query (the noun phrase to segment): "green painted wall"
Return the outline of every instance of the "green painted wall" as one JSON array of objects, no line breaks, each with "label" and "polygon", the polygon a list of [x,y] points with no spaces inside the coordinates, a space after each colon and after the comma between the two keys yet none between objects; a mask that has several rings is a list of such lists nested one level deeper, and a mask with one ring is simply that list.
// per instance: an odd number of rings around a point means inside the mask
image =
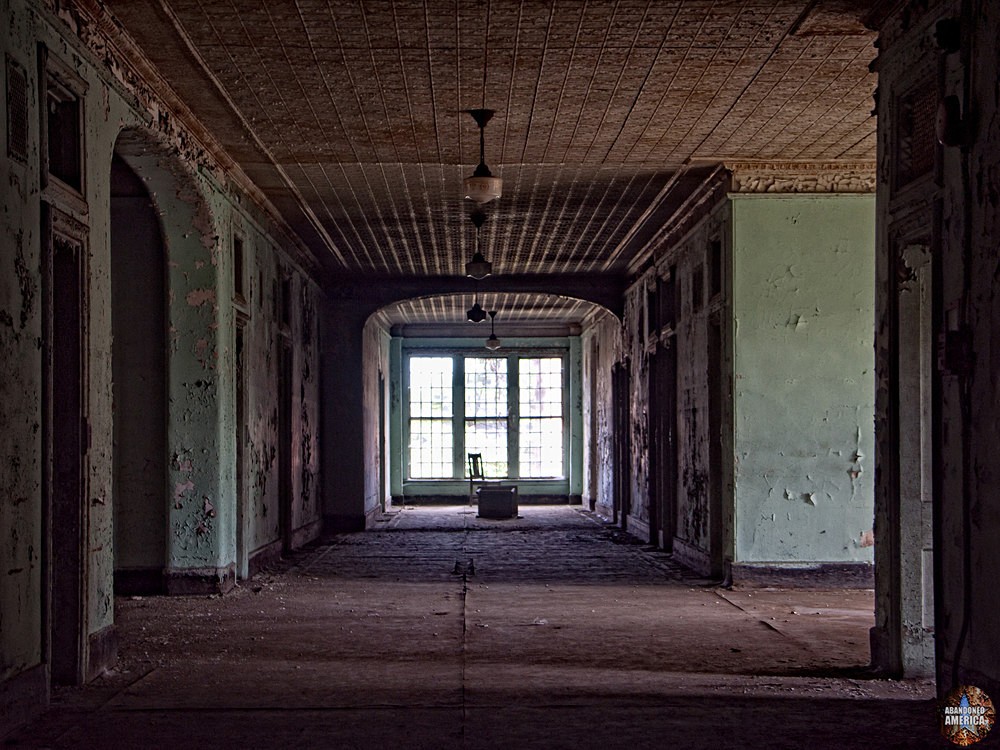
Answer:
[{"label": "green painted wall", "polygon": [[733,196],[732,312],[735,320],[734,351],[735,560],[739,562],[871,561],[873,509],[874,311],[874,195],[824,195],[820,196]]},{"label": "green painted wall", "polygon": [[[0,159],[0,357],[8,367],[0,413],[0,558],[0,685],[43,663],[46,584],[42,439],[46,431],[42,410],[43,303],[41,202],[53,203],[72,225],[83,246],[84,414],[90,429],[90,447],[83,459],[83,583],[81,588],[82,672],[86,676],[108,665],[89,663],[87,639],[109,632],[114,620],[114,403],[112,386],[111,159],[116,148],[147,187],[166,248],[167,403],[166,473],[161,477],[164,548],[142,561],[185,576],[213,575],[231,568],[236,553],[234,331],[232,233],[239,230],[247,241],[245,262],[254,373],[248,384],[250,415],[246,441],[262,460],[248,464],[261,488],[252,498],[253,517],[247,534],[255,545],[273,540],[275,484],[272,454],[276,324],[272,288],[279,263],[293,278],[292,320],[287,332],[295,346],[293,419],[296,426],[293,524],[306,527],[318,518],[318,353],[315,342],[318,289],[286,256],[290,241],[239,188],[145,84],[134,77],[95,24],[66,25],[72,15],[52,16],[49,5],[28,0],[0,0],[0,43],[5,60],[26,72],[28,95],[27,159]],[[78,197],[43,185],[38,104],[42,87],[37,64],[38,43],[44,44],[55,71],[73,77],[82,108],[83,179]],[[6,111],[0,117],[0,143],[7,144]],[[0,728],[6,698],[0,688]]]}]

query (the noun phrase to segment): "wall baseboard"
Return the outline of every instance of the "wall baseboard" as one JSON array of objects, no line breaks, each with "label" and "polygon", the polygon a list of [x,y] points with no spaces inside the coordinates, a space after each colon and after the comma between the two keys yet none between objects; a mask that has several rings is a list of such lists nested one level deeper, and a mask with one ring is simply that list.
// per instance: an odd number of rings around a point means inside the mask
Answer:
[{"label": "wall baseboard", "polygon": [[211,568],[168,570],[164,573],[167,595],[206,595],[226,593],[232,589],[235,584],[235,564],[220,568]]},{"label": "wall baseboard", "polygon": [[88,656],[86,682],[89,682],[113,667],[117,661],[119,640],[116,626],[112,624],[88,636]]},{"label": "wall baseboard", "polygon": [[323,528],[323,518],[317,518],[301,526],[292,532],[292,545],[293,549],[297,549],[313,541],[321,536]]},{"label": "wall baseboard", "polygon": [[247,565],[248,579],[259,573],[263,569],[277,562],[282,557],[283,543],[280,539],[272,542],[256,550],[250,554]]},{"label": "wall baseboard", "polygon": [[865,589],[874,587],[874,565],[866,562],[762,562],[758,563],[738,562],[728,562],[727,567],[727,579],[735,586],[794,588],[854,588]]},{"label": "wall baseboard", "polygon": [[625,529],[628,533],[644,542],[648,543],[650,538],[650,531],[648,521],[629,515],[626,519]]},{"label": "wall baseboard", "polygon": [[711,558],[708,552],[686,540],[674,536],[672,542],[672,554],[674,559],[685,566],[704,576],[711,576]]}]

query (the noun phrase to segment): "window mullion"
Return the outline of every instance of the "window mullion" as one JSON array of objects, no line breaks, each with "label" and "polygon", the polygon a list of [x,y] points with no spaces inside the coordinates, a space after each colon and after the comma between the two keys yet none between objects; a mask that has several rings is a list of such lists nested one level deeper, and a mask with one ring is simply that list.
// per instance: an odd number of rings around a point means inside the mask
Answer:
[{"label": "window mullion", "polygon": [[570,410],[571,399],[570,395],[571,387],[571,380],[574,376],[570,367],[570,357],[562,356],[561,378],[562,400],[562,434],[563,474],[568,478],[571,473],[570,463],[571,455],[570,447],[572,430],[572,416]]},{"label": "window mullion", "polygon": [[407,354],[402,369],[402,402],[403,416],[402,421],[404,432],[402,440],[403,468],[404,475],[407,479],[412,476],[411,461],[411,413],[410,374],[410,356]]},{"label": "window mullion", "polygon": [[466,471],[465,420],[465,358],[460,355],[454,355],[455,365],[453,369],[453,422],[453,478],[464,479]]},{"label": "window mullion", "polygon": [[517,355],[508,355],[508,362],[508,444],[508,474],[511,479],[520,479],[519,452],[519,359]]}]

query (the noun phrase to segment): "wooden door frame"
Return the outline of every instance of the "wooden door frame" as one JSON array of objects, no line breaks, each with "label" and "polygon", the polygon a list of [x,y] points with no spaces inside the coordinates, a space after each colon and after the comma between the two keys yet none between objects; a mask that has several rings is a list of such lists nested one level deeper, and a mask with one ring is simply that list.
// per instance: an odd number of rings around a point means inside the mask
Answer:
[{"label": "wooden door frame", "polygon": [[[43,384],[43,435],[42,440],[43,528],[42,575],[46,593],[42,621],[43,654],[50,669],[50,679],[57,684],[80,684],[85,680],[87,649],[86,603],[88,599],[86,553],[89,536],[86,502],[88,483],[88,460],[91,432],[87,415],[89,331],[87,324],[87,247],[88,227],[44,200],[41,205],[43,328],[42,380]],[[76,335],[78,370],[76,378],[78,417],[70,425],[75,435],[66,436],[56,426],[57,368],[56,333],[59,304],[66,304],[66,298],[57,287],[59,270],[57,261],[60,248],[71,249],[74,254],[69,282],[74,282],[78,293],[74,305],[79,322]],[[70,470],[77,472],[77,512],[69,517],[69,535],[62,535],[66,518],[57,475],[57,461],[67,457],[67,447],[78,464]],[[54,553],[56,546],[59,550],[58,561]]]}]

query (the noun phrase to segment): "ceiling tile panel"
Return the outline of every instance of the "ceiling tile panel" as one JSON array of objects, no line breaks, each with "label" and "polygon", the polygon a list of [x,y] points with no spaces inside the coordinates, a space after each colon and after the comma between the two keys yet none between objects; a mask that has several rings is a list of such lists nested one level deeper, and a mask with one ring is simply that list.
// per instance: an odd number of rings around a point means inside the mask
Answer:
[{"label": "ceiling tile panel", "polygon": [[[479,160],[479,132],[464,108],[487,107],[497,111],[485,132],[486,162],[504,181],[503,197],[486,207],[490,217],[483,232],[498,273],[623,272],[656,230],[644,223],[683,203],[684,195],[660,193],[672,174],[696,160],[751,159],[797,160],[874,158],[872,39],[858,23],[860,3],[850,0],[568,0],[239,0],[107,0],[112,11],[210,130],[218,124],[219,139],[251,173],[274,175],[261,187],[304,239],[331,238],[312,252],[335,274],[461,274],[474,238],[460,186]],[[241,133],[221,124],[220,101],[243,126]],[[163,29],[160,2],[174,21]],[[178,43],[163,45],[164,34],[173,35]]]}]

